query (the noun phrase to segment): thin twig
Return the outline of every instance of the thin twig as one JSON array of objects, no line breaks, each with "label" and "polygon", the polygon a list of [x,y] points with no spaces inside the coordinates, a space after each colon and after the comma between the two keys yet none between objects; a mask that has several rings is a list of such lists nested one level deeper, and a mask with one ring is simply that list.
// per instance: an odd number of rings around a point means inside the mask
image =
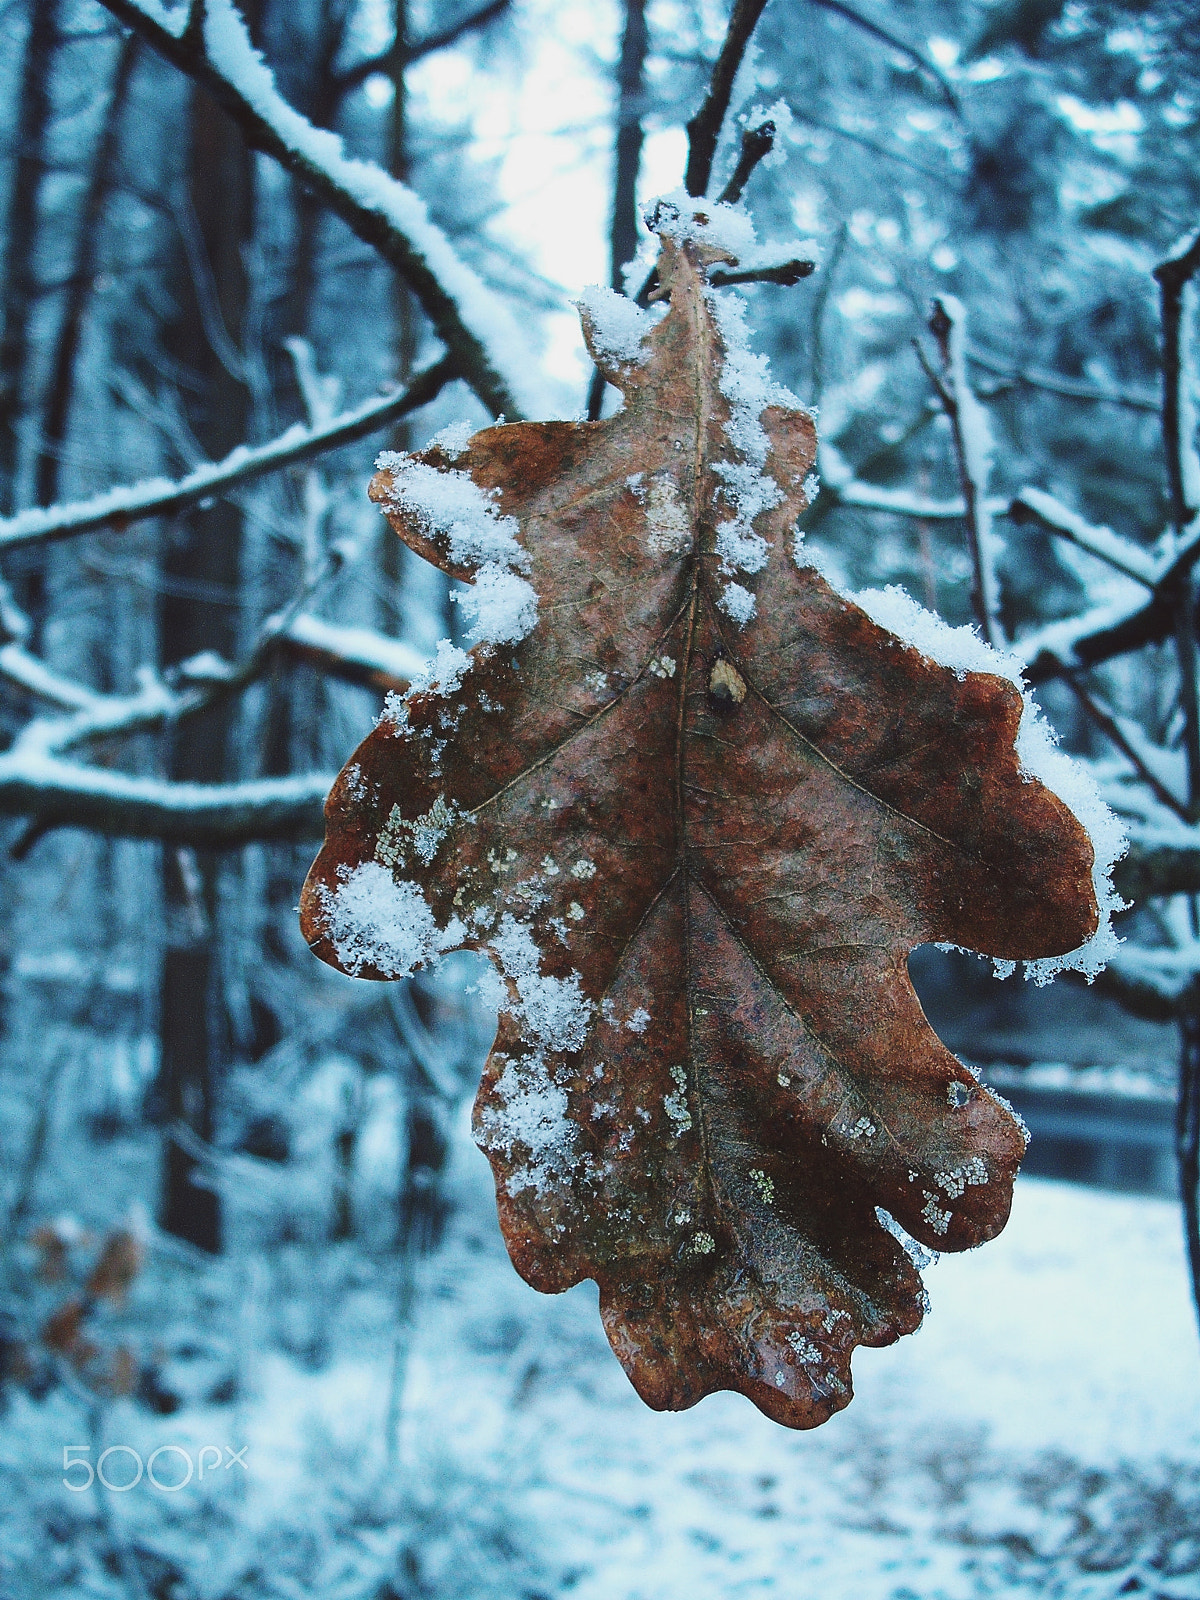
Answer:
[{"label": "thin twig", "polygon": [[[610,226],[610,286],[619,293],[623,287],[623,269],[637,255],[637,187],[643,143],[643,81],[648,42],[644,0],[625,0],[625,19],[618,70],[618,98],[614,152],[612,203]],[[607,381],[597,365],[590,380],[586,410],[588,420],[600,419]]]},{"label": "thin twig", "polygon": [[454,359],[447,357],[418,373],[406,390],[368,403],[342,415],[323,428],[293,427],[276,439],[260,446],[239,446],[220,462],[204,465],[177,481],[153,480],[143,484],[106,491],[87,500],[25,511],[0,522],[0,551],[79,535],[107,527],[122,531],[135,522],[151,517],[168,516],[268,474],[379,432],[395,420],[429,403],[458,373]]},{"label": "thin twig", "polygon": [[1187,820],[1187,808],[1154,773],[1121,728],[1112,713],[1093,697],[1071,670],[1060,675],[1074,693],[1086,714],[1128,761],[1142,781],[1162,804],[1182,820]]},{"label": "thin twig", "polygon": [[972,344],[967,351],[969,363],[999,378],[1005,383],[1023,386],[1090,403],[1106,403],[1158,416],[1162,410],[1160,400],[1152,395],[1141,395],[1129,390],[1109,389],[1042,369],[1024,368],[1013,370],[995,357]]},{"label": "thin twig", "polygon": [[735,78],[752,35],[768,0],[734,0],[726,35],[714,66],[707,95],[699,110],[687,124],[689,151],[684,185],[689,196],[700,197],[707,193],[720,134],[728,110]]},{"label": "thin twig", "polygon": [[809,0],[813,4],[841,16],[872,36],[885,43],[912,62],[914,66],[936,85],[949,107],[960,120],[963,115],[961,104],[947,78],[928,57],[900,38],[840,0]]},{"label": "thin twig", "polygon": [[59,1046],[43,1079],[32,1126],[0,1244],[0,1251],[7,1251],[15,1242],[27,1218],[32,1205],[37,1180],[44,1158],[54,1114],[57,1091],[65,1068],[73,1058],[73,1053],[64,1045]]},{"label": "thin twig", "polygon": [[777,131],[774,121],[766,120],[744,129],[741,138],[739,157],[736,166],[718,197],[718,203],[735,204],[740,200],[750,176],[759,164],[773,150]]},{"label": "thin twig", "polygon": [[714,286],[727,286],[746,283],[770,283],[790,287],[813,274],[817,265],[812,259],[794,258],[778,264],[744,269],[730,269],[714,267],[707,274],[708,282]]},{"label": "thin twig", "polygon": [[961,311],[948,296],[935,299],[929,325],[938,346],[943,368],[940,374],[934,369],[918,341],[916,352],[950,423],[964,502],[964,520],[973,570],[972,600],[977,620],[986,641],[994,646],[1004,643],[998,617],[996,588],[991,562],[991,514],[986,497],[988,472],[986,418],[966,379],[964,354],[965,330]]},{"label": "thin twig", "polygon": [[1125,898],[1136,903],[1153,897],[1200,893],[1200,834],[1192,844],[1184,840],[1139,838],[1135,832],[1131,838],[1129,851],[1114,870],[1114,882],[1117,889]]},{"label": "thin twig", "polygon": [[376,74],[392,74],[398,55],[405,68],[428,55],[449,47],[471,32],[480,29],[509,10],[512,0],[491,0],[488,4],[420,40],[406,44],[401,40],[399,52],[395,43],[375,56],[360,61],[337,76],[336,83],[339,94],[345,95]]}]

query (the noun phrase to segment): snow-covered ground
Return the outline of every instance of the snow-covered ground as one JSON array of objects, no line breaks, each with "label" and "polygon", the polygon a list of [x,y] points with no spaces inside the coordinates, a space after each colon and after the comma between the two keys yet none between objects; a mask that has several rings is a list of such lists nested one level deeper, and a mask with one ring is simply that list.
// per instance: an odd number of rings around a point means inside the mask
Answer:
[{"label": "snow-covered ground", "polygon": [[[163,1442],[246,1446],[247,1469],[217,1470],[175,1495],[139,1484],[127,1493],[73,1494],[61,1486],[61,1445],[86,1442],[81,1412],[58,1391],[39,1402],[18,1396],[0,1432],[0,1490],[7,1525],[0,1548],[2,1595],[135,1594],[137,1574],[160,1600],[271,1595],[376,1600],[423,1595],[665,1600],[762,1595],[830,1600],[956,1600],[991,1595],[1200,1597],[1200,1346],[1186,1289],[1178,1213],[1170,1204],[1021,1179],[1009,1228],[996,1243],[928,1270],[933,1310],[915,1338],[855,1356],[856,1397],[847,1411],[810,1435],[785,1432],[736,1395],[713,1396],[685,1415],[654,1415],[636,1398],[602,1338],[591,1284],[552,1299],[534,1294],[510,1270],[495,1223],[486,1164],[463,1137],[456,1155],[457,1220],[451,1242],[426,1268],[418,1327],[409,1353],[398,1449],[390,1460],[384,1440],[393,1360],[390,1299],[362,1254],[290,1281],[231,1262],[217,1270],[211,1315],[235,1317],[243,1371],[240,1400],[155,1417],[122,1401],[102,1418],[103,1442],[126,1442],[144,1455]],[[319,1355],[285,1354],[277,1334],[290,1315],[306,1318]],[[167,1301],[181,1290],[165,1266],[150,1271],[141,1292]]]}]

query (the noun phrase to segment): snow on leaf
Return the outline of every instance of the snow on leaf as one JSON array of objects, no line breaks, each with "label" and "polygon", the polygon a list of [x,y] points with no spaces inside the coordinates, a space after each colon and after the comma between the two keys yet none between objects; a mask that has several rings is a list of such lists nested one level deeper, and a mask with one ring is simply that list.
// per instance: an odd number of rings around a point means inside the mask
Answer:
[{"label": "snow on leaf", "polygon": [[[1100,922],[1090,836],[1017,742],[1026,711],[1020,690],[989,657],[943,661],[885,626],[792,557],[793,522],[812,492],[814,424],[747,348],[739,313],[718,309],[705,268],[729,255],[742,225],[718,206],[689,221],[678,199],[665,212],[660,275],[671,309],[639,342],[640,361],[595,357],[625,395],[624,409],[601,423],[518,424],[484,429],[453,457],[440,445],[401,464],[411,495],[384,469],[371,489],[408,545],[468,582],[494,558],[537,593],[537,619],[517,642],[476,646],[470,664],[410,694],[360,747],[327,802],[327,840],[303,893],[305,936],[324,959],[374,978],[460,942],[491,955],[500,1022],[476,1103],[475,1135],[494,1166],[501,1223],[517,1270],[546,1292],[596,1278],[607,1335],[639,1393],[654,1408],[686,1408],[713,1390],[734,1388],[785,1425],[810,1428],[849,1402],[852,1349],[887,1344],[919,1325],[926,1300],[910,1249],[964,1250],[1003,1227],[1024,1142],[1015,1119],[938,1040],[923,1015],[906,969],[914,945],[941,940],[1006,960],[1055,961],[1092,938]],[[392,872],[397,904],[379,893],[378,961],[351,897],[365,871],[385,875],[378,848],[438,836],[427,861],[407,849]]]}]

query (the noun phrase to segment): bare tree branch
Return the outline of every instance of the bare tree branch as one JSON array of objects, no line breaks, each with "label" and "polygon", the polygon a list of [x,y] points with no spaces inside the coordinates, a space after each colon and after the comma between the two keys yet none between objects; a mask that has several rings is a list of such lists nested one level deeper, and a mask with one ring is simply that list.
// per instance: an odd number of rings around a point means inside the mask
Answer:
[{"label": "bare tree branch", "polygon": [[961,309],[948,295],[935,299],[929,325],[940,350],[942,373],[935,372],[919,342],[916,347],[919,359],[935,389],[951,426],[965,509],[964,519],[974,576],[972,599],[977,621],[987,642],[995,647],[1003,642],[998,616],[998,599],[992,563],[992,525],[986,494],[990,464],[986,417],[968,382],[965,367],[965,329]]},{"label": "bare tree branch", "polygon": [[1108,389],[1041,369],[1011,369],[992,355],[973,345],[968,348],[968,359],[970,363],[1010,384],[1036,389],[1086,402],[1107,403],[1158,416],[1161,410],[1159,398],[1149,394],[1139,394],[1129,390]]},{"label": "bare tree branch", "polygon": [[889,31],[840,0],[809,0],[810,3],[841,16],[865,32],[885,43],[912,62],[914,66],[935,84],[950,109],[961,119],[963,114],[960,102],[946,77],[928,57]]},{"label": "bare tree branch", "polygon": [[1181,835],[1158,837],[1150,830],[1131,831],[1129,852],[1114,868],[1114,884],[1121,895],[1136,903],[1151,897],[1200,893],[1200,834],[1191,842]]},{"label": "bare tree branch", "polygon": [[750,176],[761,161],[773,151],[777,129],[773,121],[766,120],[743,129],[738,161],[733,172],[718,197],[719,203],[736,204],[740,199]]},{"label": "bare tree branch", "polygon": [[493,414],[522,417],[523,372],[527,365],[517,325],[476,274],[461,261],[413,191],[371,163],[347,159],[339,136],[313,126],[278,95],[269,71],[254,52],[232,0],[209,0],[206,7],[194,6],[183,34],[174,33],[161,12],[153,13],[137,0],[102,0],[116,18],[142,35],[160,54],[206,90],[240,126],[249,144],[274,159],[315,194],[403,277],[453,358],[458,372]]},{"label": "bare tree branch", "polygon": [[[409,44],[400,51],[400,60],[405,67],[428,55],[449,47],[467,34],[483,27],[510,9],[511,0],[491,0],[488,4],[416,42]],[[374,56],[360,61],[338,75],[337,86],[340,93],[345,94],[355,89],[376,73],[391,73],[396,65],[397,53],[394,45]]]},{"label": "bare tree branch", "polygon": [[700,197],[707,193],[719,137],[728,110],[735,77],[757,23],[768,0],[734,0],[725,38],[713,69],[708,93],[699,110],[687,124],[689,152],[685,176],[685,186],[689,196]]},{"label": "bare tree branch", "polygon": [[[1183,339],[1185,290],[1200,267],[1200,236],[1200,231],[1155,270],[1160,292],[1163,351],[1162,428],[1167,475],[1170,525],[1176,547],[1184,542],[1186,529],[1194,530],[1197,508],[1188,501],[1200,488],[1195,452],[1193,400]],[[1181,1044],[1176,1123],[1176,1152],[1194,1306],[1200,1316],[1200,975],[1194,972],[1185,992],[1187,1004],[1180,1018]],[[1200,821],[1200,666],[1196,622],[1197,591],[1193,566],[1188,564],[1164,591],[1173,611],[1188,780],[1188,819]],[[1191,931],[1200,935],[1200,899],[1190,899]]]},{"label": "bare tree branch", "polygon": [[[638,243],[636,194],[643,142],[642,123],[645,61],[649,39],[645,16],[645,0],[624,0],[625,18],[617,76],[618,95],[610,225],[610,286],[619,293],[623,290],[625,266],[636,257]],[[607,382],[598,367],[594,367],[588,390],[586,413],[588,420],[600,419]]]},{"label": "bare tree branch", "polygon": [[275,646],[297,659],[308,662],[326,675],[380,691],[404,692],[426,663],[425,658],[409,646],[369,629],[335,624],[302,612],[296,615],[275,638]]},{"label": "bare tree branch", "polygon": [[777,264],[744,269],[712,268],[708,274],[708,281],[715,286],[726,286],[747,283],[770,283],[790,287],[812,274],[816,268],[816,262],[810,259],[794,258]]},{"label": "bare tree branch", "polygon": [[1178,252],[1153,270],[1160,287],[1163,350],[1162,397],[1162,423],[1168,480],[1170,520],[1177,533],[1181,533],[1195,515],[1197,508],[1187,504],[1188,488],[1184,464],[1187,456],[1194,448],[1194,440],[1184,437],[1184,419],[1189,406],[1182,394],[1184,367],[1181,343],[1184,293],[1188,284],[1200,268],[1200,234],[1200,230]]},{"label": "bare tree branch", "polygon": [[1186,820],[1186,809],[1182,801],[1172,793],[1151,769],[1111,712],[1094,698],[1079,680],[1075,672],[1065,671],[1060,675],[1074,693],[1086,714],[1128,761],[1140,779],[1153,794],[1158,801],[1182,820]]},{"label": "bare tree branch", "polygon": [[320,429],[296,425],[276,439],[260,446],[240,446],[220,462],[205,464],[178,481],[154,480],[106,491],[87,500],[45,508],[32,508],[0,522],[0,551],[71,537],[109,526],[121,530],[142,519],[173,514],[267,474],[350,443],[380,430],[432,400],[458,373],[454,358],[448,357],[419,373],[405,391],[372,401],[341,415]]}]

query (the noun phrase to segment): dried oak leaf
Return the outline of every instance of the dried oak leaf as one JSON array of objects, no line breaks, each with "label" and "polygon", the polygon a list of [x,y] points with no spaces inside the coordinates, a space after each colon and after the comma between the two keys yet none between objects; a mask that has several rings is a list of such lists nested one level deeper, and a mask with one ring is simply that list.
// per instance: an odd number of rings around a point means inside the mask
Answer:
[{"label": "dried oak leaf", "polygon": [[388,462],[370,489],[408,546],[456,577],[476,580],[476,613],[493,640],[466,656],[444,645],[429,682],[390,706],[340,777],[327,803],[327,840],[304,888],[302,926],[318,955],[352,973],[391,978],[453,946],[490,954],[501,1019],[475,1106],[475,1135],[494,1167],[501,1225],[517,1271],[543,1292],[597,1279],[605,1331],[638,1392],[651,1407],[684,1409],[715,1389],[738,1389],[781,1424],[814,1427],[850,1400],[852,1348],[889,1344],[921,1322],[923,1285],[894,1225],[939,1251],[968,1249],[1001,1230],[1025,1142],[1014,1118],[937,1040],[908,979],[907,955],[919,942],[947,941],[1007,959],[1049,957],[1078,947],[1098,926],[1091,842],[1066,805],[1021,769],[1014,747],[1023,700],[1008,680],[941,667],[886,631],[795,558],[791,540],[815,454],[813,423],[743,345],[737,311],[705,282],[706,265],[728,255],[699,241],[665,235],[660,269],[670,313],[648,329],[583,310],[589,345],[626,404],[604,422],[501,425]]}]

